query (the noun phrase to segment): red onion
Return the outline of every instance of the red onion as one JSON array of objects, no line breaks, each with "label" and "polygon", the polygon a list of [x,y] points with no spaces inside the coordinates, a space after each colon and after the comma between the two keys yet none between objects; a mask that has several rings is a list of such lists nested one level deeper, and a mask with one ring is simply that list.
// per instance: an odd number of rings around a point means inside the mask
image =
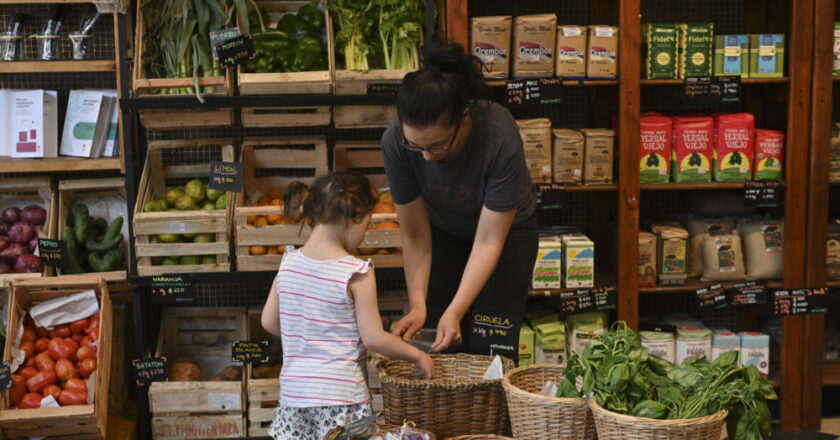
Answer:
[{"label": "red onion", "polygon": [[5,209],[2,214],[2,217],[5,222],[11,224],[19,221],[20,215],[20,209],[16,207],[11,207]]},{"label": "red onion", "polygon": [[9,232],[9,237],[13,243],[27,243],[31,240],[34,235],[34,231],[32,227],[28,223],[20,221],[12,225]]},{"label": "red onion", "polygon": [[1,252],[7,248],[8,248],[11,243],[11,240],[6,236],[0,236],[0,252]]},{"label": "red onion", "polygon": [[35,205],[31,205],[24,208],[20,213],[20,219],[25,222],[29,223],[31,225],[40,225],[45,223],[46,219],[46,212],[44,208]]},{"label": "red onion", "polygon": [[0,260],[0,274],[5,274],[10,273],[12,272],[12,268],[10,264],[3,260]]},{"label": "red onion", "polygon": [[12,262],[16,261],[20,256],[26,254],[26,248],[23,244],[17,243],[12,243],[5,249],[0,253],[0,258],[5,259]]},{"label": "red onion", "polygon": [[25,254],[20,256],[19,256],[15,263],[14,270],[17,273],[39,273],[43,271],[44,267],[43,261],[38,257],[33,255]]}]

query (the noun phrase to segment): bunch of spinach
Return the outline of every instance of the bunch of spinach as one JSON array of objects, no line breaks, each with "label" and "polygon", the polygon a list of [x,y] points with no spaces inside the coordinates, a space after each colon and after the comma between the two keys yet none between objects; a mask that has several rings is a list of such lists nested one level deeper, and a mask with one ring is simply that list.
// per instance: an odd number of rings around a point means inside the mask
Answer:
[{"label": "bunch of spinach", "polygon": [[[640,336],[628,328],[625,322],[616,322],[608,333],[591,342],[580,356],[573,353],[563,371],[564,377],[558,388],[557,397],[593,397],[601,407],[622,414],[655,419],[690,419],[711,415],[723,409],[729,410],[727,425],[729,437],[734,440],[757,440],[770,433],[770,414],[766,401],[777,398],[770,381],[762,377],[754,366],[738,367],[739,352],[730,350],[711,362],[704,357],[690,358],[678,366],[649,353],[649,349],[642,346]],[[575,385],[577,378],[583,378],[580,391]]]}]

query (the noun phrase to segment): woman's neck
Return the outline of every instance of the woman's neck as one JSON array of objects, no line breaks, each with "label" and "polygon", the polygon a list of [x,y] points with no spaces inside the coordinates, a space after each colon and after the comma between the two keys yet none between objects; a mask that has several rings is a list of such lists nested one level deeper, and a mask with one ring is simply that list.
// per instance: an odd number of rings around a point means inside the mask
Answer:
[{"label": "woman's neck", "polygon": [[318,224],[313,227],[312,232],[309,238],[301,249],[305,256],[317,260],[330,260],[343,257],[349,255],[350,251],[346,249],[347,233],[346,228],[340,225]]}]

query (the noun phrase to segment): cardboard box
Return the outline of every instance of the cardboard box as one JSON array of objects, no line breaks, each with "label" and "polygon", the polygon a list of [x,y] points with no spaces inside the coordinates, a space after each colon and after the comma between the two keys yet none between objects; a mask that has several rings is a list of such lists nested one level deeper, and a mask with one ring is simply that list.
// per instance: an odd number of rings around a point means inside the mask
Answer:
[{"label": "cardboard box", "polygon": [[719,35],[715,37],[715,46],[714,75],[719,76],[739,75],[743,78],[749,77],[749,35]]},{"label": "cardboard box", "polygon": [[562,287],[562,279],[561,272],[563,268],[562,260],[563,256],[563,243],[558,236],[540,236],[539,241],[538,253],[535,263],[532,279],[532,288],[537,288],[558,289]]},{"label": "cardboard box", "polygon": [[586,238],[572,237],[563,237],[563,244],[562,262],[563,270],[563,283],[566,288],[594,287],[594,242]]},{"label": "cardboard box", "polygon": [[618,36],[619,28],[611,26],[589,26],[587,73],[588,78],[593,79],[615,79],[617,76],[618,54]]},{"label": "cardboard box", "polygon": [[749,78],[784,77],[784,69],[785,37],[781,34],[752,34],[750,37],[750,69]]},{"label": "cardboard box", "polygon": [[557,40],[555,50],[555,75],[565,79],[582,79],[586,77],[587,59],[587,28],[582,26],[567,25],[557,26]]}]

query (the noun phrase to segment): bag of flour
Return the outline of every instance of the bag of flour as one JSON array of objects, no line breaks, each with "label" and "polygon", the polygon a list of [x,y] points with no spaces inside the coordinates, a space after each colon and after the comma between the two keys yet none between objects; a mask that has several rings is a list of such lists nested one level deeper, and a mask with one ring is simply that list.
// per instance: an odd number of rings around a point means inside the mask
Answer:
[{"label": "bag of flour", "polygon": [[702,281],[719,281],[742,280],[746,277],[743,252],[740,235],[736,229],[732,233],[706,237],[702,242],[703,270]]},{"label": "bag of flour", "polygon": [[781,279],[783,274],[783,245],[784,225],[782,220],[760,220],[745,222],[740,228],[746,253],[747,278],[756,280]]},{"label": "bag of flour", "polygon": [[692,278],[699,277],[703,272],[702,244],[707,237],[717,235],[724,233],[731,233],[734,228],[734,226],[731,220],[722,218],[707,218],[691,217],[684,221],[684,223],[690,235],[687,269],[687,277]]}]

